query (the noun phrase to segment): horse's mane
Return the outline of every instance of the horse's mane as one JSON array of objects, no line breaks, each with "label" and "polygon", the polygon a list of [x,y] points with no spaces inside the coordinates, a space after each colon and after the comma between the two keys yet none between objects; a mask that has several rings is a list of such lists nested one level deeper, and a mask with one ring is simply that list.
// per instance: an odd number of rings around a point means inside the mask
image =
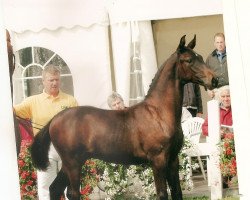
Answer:
[{"label": "horse's mane", "polygon": [[151,85],[150,83],[149,89],[145,97],[148,97],[149,96],[151,92],[154,88],[161,73],[162,72],[165,65],[167,61],[165,61],[160,67],[152,80]]},{"label": "horse's mane", "polygon": [[149,89],[145,97],[146,98],[148,97],[156,85],[157,84],[157,80],[158,80],[164,68],[164,67],[168,61],[172,58],[175,53],[173,53],[170,57],[170,58],[165,61],[160,67],[152,80],[151,85],[150,83]]}]

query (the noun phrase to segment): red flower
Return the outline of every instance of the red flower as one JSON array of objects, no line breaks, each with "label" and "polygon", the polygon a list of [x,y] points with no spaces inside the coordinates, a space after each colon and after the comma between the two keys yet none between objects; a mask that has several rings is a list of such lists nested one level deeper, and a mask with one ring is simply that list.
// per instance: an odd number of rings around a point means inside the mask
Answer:
[{"label": "red flower", "polygon": [[25,164],[26,163],[22,160],[18,160],[18,163],[19,167],[23,167]]},{"label": "red flower", "polygon": [[92,190],[90,185],[87,185],[83,188],[85,189],[83,189],[79,192],[83,195],[89,194],[91,191]]},{"label": "red flower", "polygon": [[27,183],[27,185],[32,186],[33,185],[33,181],[31,180],[30,179]]},{"label": "red flower", "polygon": [[225,133],[224,138],[226,139],[233,140],[234,138],[234,134],[232,133]]},{"label": "red flower", "polygon": [[89,171],[93,174],[96,174],[97,172],[98,171],[94,168]]},{"label": "red flower", "polygon": [[27,179],[25,178],[30,174],[28,172],[24,171],[21,173],[21,178],[23,179]]},{"label": "red flower", "polygon": [[236,158],[235,157],[231,159],[233,160],[231,162],[233,167],[236,168]]},{"label": "red flower", "polygon": [[224,146],[225,148],[229,147],[229,143],[228,142],[224,142]]},{"label": "red flower", "polygon": [[36,172],[33,171],[31,175],[32,178],[35,179],[37,178],[37,176]]},{"label": "red flower", "polygon": [[226,150],[226,155],[231,155],[232,153],[232,149],[228,148]]},{"label": "red flower", "polygon": [[26,191],[26,185],[24,183],[21,187],[21,190]]}]

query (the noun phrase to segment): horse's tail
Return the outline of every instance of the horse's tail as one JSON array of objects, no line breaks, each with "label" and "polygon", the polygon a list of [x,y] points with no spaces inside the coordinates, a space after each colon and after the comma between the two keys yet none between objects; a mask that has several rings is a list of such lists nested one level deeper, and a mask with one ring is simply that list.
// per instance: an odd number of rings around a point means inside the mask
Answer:
[{"label": "horse's tail", "polygon": [[34,167],[35,167],[40,170],[46,170],[49,164],[49,160],[48,155],[49,150],[51,141],[49,131],[49,129],[51,121],[49,121],[38,133],[34,138],[33,144],[31,146],[31,154],[32,160]]}]

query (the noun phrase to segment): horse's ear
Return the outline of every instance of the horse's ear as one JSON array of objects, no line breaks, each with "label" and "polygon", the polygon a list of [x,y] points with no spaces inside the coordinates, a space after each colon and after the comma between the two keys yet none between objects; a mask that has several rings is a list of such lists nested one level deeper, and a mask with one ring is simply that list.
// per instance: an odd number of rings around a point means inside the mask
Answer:
[{"label": "horse's ear", "polygon": [[183,35],[180,40],[179,47],[178,45],[177,51],[181,51],[184,47],[186,42],[185,37],[187,35]]},{"label": "horse's ear", "polygon": [[196,46],[196,35],[195,33],[193,40],[186,46],[192,49]]}]

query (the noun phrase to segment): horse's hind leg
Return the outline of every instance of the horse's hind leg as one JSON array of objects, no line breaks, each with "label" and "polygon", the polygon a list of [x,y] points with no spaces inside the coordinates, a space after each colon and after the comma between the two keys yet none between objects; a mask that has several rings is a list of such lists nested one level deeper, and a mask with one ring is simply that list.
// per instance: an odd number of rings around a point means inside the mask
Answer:
[{"label": "horse's hind leg", "polygon": [[50,194],[50,199],[53,200],[60,200],[62,196],[64,193],[65,188],[69,185],[69,180],[66,174],[61,170],[60,170],[55,179],[52,183],[49,188]]},{"label": "horse's hind leg", "polygon": [[67,195],[67,196],[69,199],[70,200],[80,200],[80,181],[81,169],[82,165],[76,161],[72,161],[71,159],[70,166],[67,166],[67,170],[66,172],[68,176],[70,184],[70,188],[68,188]]},{"label": "horse's hind leg", "polygon": [[182,192],[180,184],[179,175],[179,161],[177,156],[176,159],[174,161],[170,162],[169,163],[169,167],[167,171],[167,178],[168,184],[170,188],[171,191],[171,195],[172,199],[177,200],[182,200]]}]

